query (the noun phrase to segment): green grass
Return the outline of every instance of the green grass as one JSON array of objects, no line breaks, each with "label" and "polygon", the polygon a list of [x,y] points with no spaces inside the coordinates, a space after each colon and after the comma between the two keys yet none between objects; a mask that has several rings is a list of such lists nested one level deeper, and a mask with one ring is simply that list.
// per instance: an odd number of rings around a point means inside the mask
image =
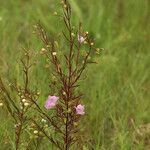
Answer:
[{"label": "green grass", "polygon": [[[148,0],[93,0],[70,0],[73,8],[73,21],[76,26],[79,20],[83,23],[83,27],[96,39],[96,46],[105,48],[100,57],[98,57],[99,64],[89,67],[87,74],[87,80],[82,83],[82,91],[84,91],[85,95],[84,101],[87,106],[87,112],[88,114],[86,118],[88,134],[92,139],[88,145],[95,150],[145,150],[146,148],[143,137],[139,140],[139,144],[135,144],[135,129],[130,123],[132,118],[135,124],[135,128],[142,124],[150,123],[150,91],[150,51],[149,53],[150,47],[150,1]],[[34,24],[39,20],[44,24],[49,34],[61,31],[62,27],[59,19],[57,19],[51,14],[55,11],[60,11],[59,3],[55,0],[6,0],[0,2],[0,57],[0,73],[8,79],[12,79],[16,78],[20,82],[20,72],[19,67],[16,63],[20,55],[19,52],[22,46],[39,51],[42,46],[37,37],[32,33]],[[34,70],[31,75],[33,87],[38,87],[42,94],[40,101],[41,105],[43,103],[49,90],[48,88],[49,74],[51,72],[44,68],[45,60],[43,59],[38,59],[38,65]],[[6,119],[8,115],[5,113],[4,109],[0,108],[0,118],[1,122],[0,127],[0,141],[1,145],[0,150],[13,149],[14,142],[12,133],[13,129],[13,125],[9,124],[10,119]],[[6,148],[6,137],[11,146]],[[40,148],[44,150],[48,148],[44,147]]]}]

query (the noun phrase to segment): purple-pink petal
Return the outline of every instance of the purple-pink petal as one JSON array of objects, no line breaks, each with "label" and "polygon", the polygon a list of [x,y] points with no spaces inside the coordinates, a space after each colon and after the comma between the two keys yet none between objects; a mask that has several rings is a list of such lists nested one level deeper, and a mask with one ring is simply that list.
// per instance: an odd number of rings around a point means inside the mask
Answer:
[{"label": "purple-pink petal", "polygon": [[79,43],[83,43],[85,40],[85,38],[83,36],[79,35],[78,36],[78,41]]},{"label": "purple-pink petal", "polygon": [[55,107],[56,104],[58,99],[59,99],[59,97],[53,96],[48,96],[48,98],[46,102],[45,103],[45,107],[46,109],[50,109],[54,107]]},{"label": "purple-pink petal", "polygon": [[79,104],[76,108],[75,106],[76,112],[76,114],[83,115],[85,114],[85,109],[84,105]]}]

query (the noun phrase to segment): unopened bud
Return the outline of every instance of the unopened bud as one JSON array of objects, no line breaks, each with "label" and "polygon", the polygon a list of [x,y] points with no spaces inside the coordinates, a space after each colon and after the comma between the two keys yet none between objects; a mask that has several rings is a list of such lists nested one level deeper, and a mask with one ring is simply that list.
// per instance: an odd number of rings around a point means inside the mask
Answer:
[{"label": "unopened bud", "polygon": [[96,48],[96,53],[99,54],[100,54],[100,49],[98,48]]},{"label": "unopened bud", "polygon": [[52,52],[52,55],[55,56],[58,54],[56,52]]},{"label": "unopened bud", "polygon": [[67,92],[63,91],[63,95],[66,95],[66,93]]},{"label": "unopened bud", "polygon": [[72,123],[75,125],[73,126],[78,126],[78,123],[76,122]]},{"label": "unopened bud", "polygon": [[73,33],[70,34],[74,37],[76,35]]},{"label": "unopened bud", "polygon": [[54,15],[57,15],[59,13],[55,12],[54,11]]},{"label": "unopened bud", "polygon": [[48,48],[51,46],[49,45],[45,46]]},{"label": "unopened bud", "polygon": [[64,122],[66,125],[67,120],[68,119],[64,118]]},{"label": "unopened bud", "polygon": [[46,123],[47,121],[46,120],[42,118],[41,122]]},{"label": "unopened bud", "polygon": [[71,109],[69,108],[67,111],[67,113],[71,113]]},{"label": "unopened bud", "polygon": [[63,7],[66,9],[67,7],[66,3]]},{"label": "unopened bud", "polygon": [[0,107],[4,106],[3,105],[3,103],[0,103]]},{"label": "unopened bud", "polygon": [[22,102],[25,103],[26,101],[26,99],[22,99]]},{"label": "unopened bud", "polygon": [[24,106],[29,106],[30,105],[27,101],[26,103],[25,101]]},{"label": "unopened bud", "polygon": [[84,41],[84,44],[87,44],[87,41]]},{"label": "unopened bud", "polygon": [[23,94],[21,97],[22,98],[24,98]]},{"label": "unopened bud", "polygon": [[37,28],[37,25],[34,25],[34,28]]},{"label": "unopened bud", "polygon": [[38,134],[38,131],[36,130],[34,130],[34,134]]},{"label": "unopened bud", "polygon": [[40,54],[44,54],[46,51],[45,47],[44,49],[43,47],[40,52]]},{"label": "unopened bud", "polygon": [[45,126],[44,124],[44,128],[48,128],[48,127],[47,123]]},{"label": "unopened bud", "polygon": [[95,44],[93,42],[89,44],[92,46]]},{"label": "unopened bud", "polygon": [[40,92],[37,92],[37,95],[40,95]]}]

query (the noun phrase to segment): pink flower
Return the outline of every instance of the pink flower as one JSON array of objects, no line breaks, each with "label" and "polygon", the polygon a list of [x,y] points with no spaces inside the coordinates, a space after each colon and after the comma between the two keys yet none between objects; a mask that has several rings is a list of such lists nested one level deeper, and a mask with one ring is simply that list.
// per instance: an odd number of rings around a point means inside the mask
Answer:
[{"label": "pink flower", "polygon": [[48,98],[46,102],[45,103],[45,107],[46,109],[50,109],[54,107],[55,107],[56,104],[58,99],[59,99],[59,97],[53,96],[48,96]]},{"label": "pink flower", "polygon": [[83,43],[84,42],[86,38],[82,37],[84,36],[78,35],[78,41],[79,43]]},{"label": "pink flower", "polygon": [[85,113],[84,109],[85,111],[85,109],[84,105],[79,104],[76,108],[75,106],[76,112],[76,113],[80,115],[84,115]]}]

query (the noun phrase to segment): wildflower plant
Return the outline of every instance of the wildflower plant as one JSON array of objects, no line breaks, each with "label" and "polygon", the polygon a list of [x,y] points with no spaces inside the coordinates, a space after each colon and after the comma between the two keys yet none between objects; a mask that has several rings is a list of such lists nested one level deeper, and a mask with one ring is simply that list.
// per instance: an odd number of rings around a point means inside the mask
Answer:
[{"label": "wildflower plant", "polygon": [[[44,28],[40,22],[35,26],[36,32],[45,46],[41,49],[40,53],[44,55],[49,62],[51,68],[52,68],[50,76],[54,77],[50,82],[49,86],[51,91],[41,107],[38,102],[39,98],[39,95],[37,91],[32,91],[29,87],[29,70],[31,66],[29,52],[25,50],[25,60],[21,59],[22,64],[25,78],[24,86],[22,88],[16,84],[12,84],[11,87],[16,91],[20,101],[18,103],[12,99],[7,89],[6,88],[1,78],[0,82],[0,88],[3,94],[3,102],[14,120],[16,127],[16,150],[20,149],[21,141],[21,136],[24,132],[31,133],[30,128],[34,128],[33,133],[42,140],[42,139],[46,139],[58,149],[62,150],[79,149],[83,149],[84,141],[82,140],[81,125],[81,121],[84,116],[88,113],[86,108],[86,104],[82,101],[83,93],[80,92],[80,83],[79,81],[83,79],[83,74],[88,65],[96,62],[92,60],[91,56],[96,53],[100,54],[99,53],[99,49],[94,48],[94,43],[87,32],[84,32],[80,22],[77,30],[72,24],[72,10],[70,5],[67,0],[61,1],[62,9],[62,16],[55,12],[55,15],[59,16],[63,20],[65,27],[65,31],[62,31],[60,38],[62,38],[64,43],[62,47],[59,43],[59,39],[58,36],[55,40],[54,36],[49,36]],[[29,114],[31,109],[33,115]]]},{"label": "wildflower plant", "polygon": [[31,139],[28,138],[24,139],[24,137],[28,137],[29,135],[29,131],[28,131],[30,124],[30,118],[32,117],[32,113],[31,113],[34,108],[34,104],[32,101],[32,99],[37,100],[39,96],[39,94],[37,91],[33,91],[30,89],[29,82],[29,72],[31,68],[31,67],[35,65],[35,61],[32,61],[32,60],[35,55],[36,54],[31,54],[28,50],[24,49],[23,50],[23,55],[20,60],[20,62],[22,66],[23,73],[24,73],[22,77],[23,82],[22,86],[20,83],[18,83],[15,81],[11,83],[7,84],[9,86],[6,86],[6,82],[5,84],[0,76],[0,98],[5,106],[5,107],[13,120],[15,137],[15,149],[18,150],[23,147],[27,147],[30,145]]},{"label": "wildflower plant", "polygon": [[[39,22],[36,26],[37,32],[44,44],[44,49],[42,49],[42,54],[45,54],[46,57],[53,66],[53,70],[52,73],[55,79],[54,81],[51,81],[50,86],[51,88],[56,89],[55,92],[50,93],[46,102],[45,103],[45,109],[47,109],[47,112],[52,111],[54,112],[52,116],[51,120],[48,119],[46,114],[45,118],[49,124],[49,126],[53,126],[56,132],[56,139],[49,137],[51,142],[58,148],[62,150],[69,150],[73,146],[79,149],[79,145],[83,145],[81,138],[82,136],[80,132],[80,120],[86,113],[86,107],[81,100],[83,94],[79,92],[79,80],[81,80],[82,75],[88,64],[96,62],[89,60],[90,56],[98,50],[93,47],[94,43],[90,38],[87,32],[83,32],[81,24],[79,24],[78,29],[75,29],[71,22],[72,12],[71,7],[67,0],[64,0],[60,3],[62,4],[63,14],[62,16],[60,15],[64,22],[67,31],[62,31],[62,38],[63,36],[66,43],[66,47],[67,51],[64,51],[60,58],[60,52],[57,45],[59,45],[58,39],[54,39],[53,37],[49,37],[45,30]],[[45,131],[41,130],[41,127],[36,123],[40,130],[45,134]],[[83,48],[85,49],[83,53]],[[77,145],[78,142],[78,147]]]}]

